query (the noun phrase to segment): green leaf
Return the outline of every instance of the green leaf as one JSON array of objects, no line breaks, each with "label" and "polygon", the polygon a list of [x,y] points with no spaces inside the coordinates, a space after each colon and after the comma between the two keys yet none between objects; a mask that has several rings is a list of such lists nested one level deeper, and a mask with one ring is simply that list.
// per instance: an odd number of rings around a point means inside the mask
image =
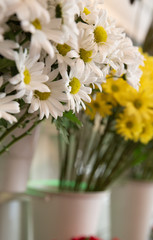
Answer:
[{"label": "green leaf", "polygon": [[9,31],[4,34],[5,39],[7,39],[15,41],[15,33],[12,32],[14,31]]},{"label": "green leaf", "polygon": [[76,116],[71,109],[69,112],[65,112],[63,115],[63,117],[67,118],[67,119],[76,124],[79,126],[82,126],[82,123],[81,122]]},{"label": "green leaf", "polygon": [[5,119],[1,118],[0,121],[0,126],[4,126],[2,127],[6,128],[8,127],[8,123]]},{"label": "green leaf", "polygon": [[62,118],[58,118],[55,120],[54,118],[53,122],[54,122],[56,127],[58,130],[60,134],[63,138],[66,143],[69,143],[68,136],[69,135],[68,131],[64,125],[63,119]]},{"label": "green leaf", "polygon": [[65,112],[63,115],[63,117],[58,117],[57,119],[53,119],[52,122],[54,123],[60,134],[63,138],[66,143],[69,143],[69,135],[72,134],[73,131],[77,131],[82,125],[82,124],[72,111],[68,111],[70,112]]},{"label": "green leaf", "polygon": [[134,151],[133,155],[134,159],[133,166],[135,166],[140,164],[146,160],[147,158],[147,153],[144,153],[141,148],[141,146],[140,146]]},{"label": "green leaf", "polygon": [[4,58],[1,58],[0,61],[0,70],[1,70],[5,68],[5,70],[8,66],[9,67],[15,66],[15,62]]}]

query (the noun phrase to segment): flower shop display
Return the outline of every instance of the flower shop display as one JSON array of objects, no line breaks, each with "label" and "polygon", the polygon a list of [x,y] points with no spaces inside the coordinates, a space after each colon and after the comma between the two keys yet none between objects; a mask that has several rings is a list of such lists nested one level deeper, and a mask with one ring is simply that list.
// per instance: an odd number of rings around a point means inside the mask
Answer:
[{"label": "flower shop display", "polygon": [[[95,86],[101,87],[101,83],[106,81],[106,77],[113,69],[118,77],[124,74],[126,81],[138,90],[141,71],[138,66],[143,64],[143,59],[136,46],[135,48],[131,41],[120,28],[116,27],[114,20],[108,16],[103,4],[102,0],[93,1],[81,0],[31,0],[33,1],[25,0],[1,0],[0,3],[0,125],[1,129],[0,136],[0,155],[2,159],[4,153],[8,152],[12,145],[31,133],[33,129],[45,119],[51,116],[52,122],[55,122],[61,132],[62,130],[62,117],[71,118],[76,123],[78,122],[73,113],[78,112],[82,109],[85,109],[85,102],[91,102],[91,94]],[[17,129],[21,130],[18,136],[15,131]]]}]

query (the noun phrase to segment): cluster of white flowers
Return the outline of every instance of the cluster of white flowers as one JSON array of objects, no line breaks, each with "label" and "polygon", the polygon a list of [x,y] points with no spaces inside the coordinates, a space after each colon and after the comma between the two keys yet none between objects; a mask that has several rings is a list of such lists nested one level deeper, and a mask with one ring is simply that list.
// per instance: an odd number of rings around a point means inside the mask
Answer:
[{"label": "cluster of white flowers", "polygon": [[55,118],[63,115],[63,112],[71,110],[79,112],[82,107],[85,109],[85,102],[90,102],[90,95],[95,85],[101,90],[101,83],[107,80],[106,76],[113,70],[116,76],[124,75],[129,84],[138,89],[141,72],[138,66],[143,64],[143,59],[137,48],[133,46],[131,40],[126,37],[122,29],[116,27],[115,22],[108,15],[101,0],[4,0],[0,0],[0,117],[12,123],[17,120],[14,114],[20,113],[20,99],[28,106],[28,113],[38,112],[40,119],[51,116]]}]

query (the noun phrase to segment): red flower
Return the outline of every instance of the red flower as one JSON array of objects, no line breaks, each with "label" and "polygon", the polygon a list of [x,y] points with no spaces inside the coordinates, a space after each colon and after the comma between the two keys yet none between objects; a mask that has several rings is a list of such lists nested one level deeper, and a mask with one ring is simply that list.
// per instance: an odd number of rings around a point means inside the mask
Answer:
[{"label": "red flower", "polygon": [[[90,236],[92,237],[83,237],[73,238],[70,240],[101,240],[98,238],[94,237]],[[115,239],[114,238],[114,240],[115,240]],[[117,239],[116,238],[116,240],[117,240]]]},{"label": "red flower", "polygon": [[[92,237],[80,237],[70,239],[72,240],[103,240],[96,237],[94,237],[90,236]],[[111,240],[120,240],[118,238],[114,238]]]}]

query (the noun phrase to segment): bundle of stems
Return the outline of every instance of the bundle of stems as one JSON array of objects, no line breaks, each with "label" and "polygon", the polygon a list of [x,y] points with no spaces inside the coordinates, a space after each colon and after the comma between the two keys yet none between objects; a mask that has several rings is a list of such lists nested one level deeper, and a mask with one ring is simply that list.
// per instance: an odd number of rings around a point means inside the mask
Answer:
[{"label": "bundle of stems", "polygon": [[135,180],[149,181],[153,181],[153,141],[152,141],[146,146],[140,145],[142,146],[137,149],[138,152],[137,157],[140,159],[141,163],[137,165],[132,168],[131,169],[130,173],[130,177]]},{"label": "bundle of stems", "polygon": [[84,191],[88,192],[93,191],[102,191],[106,189],[113,182],[125,171],[134,164],[135,160],[133,152],[139,143],[135,143],[132,141],[125,141],[121,136],[116,134],[113,130],[114,124],[114,117],[113,115],[106,118],[99,120],[98,117],[95,125],[84,113],[81,118],[81,120],[83,123],[83,127],[79,129],[69,129],[69,143],[64,142],[61,136],[59,134],[59,148],[61,168],[60,169],[60,190],[80,191]]}]

